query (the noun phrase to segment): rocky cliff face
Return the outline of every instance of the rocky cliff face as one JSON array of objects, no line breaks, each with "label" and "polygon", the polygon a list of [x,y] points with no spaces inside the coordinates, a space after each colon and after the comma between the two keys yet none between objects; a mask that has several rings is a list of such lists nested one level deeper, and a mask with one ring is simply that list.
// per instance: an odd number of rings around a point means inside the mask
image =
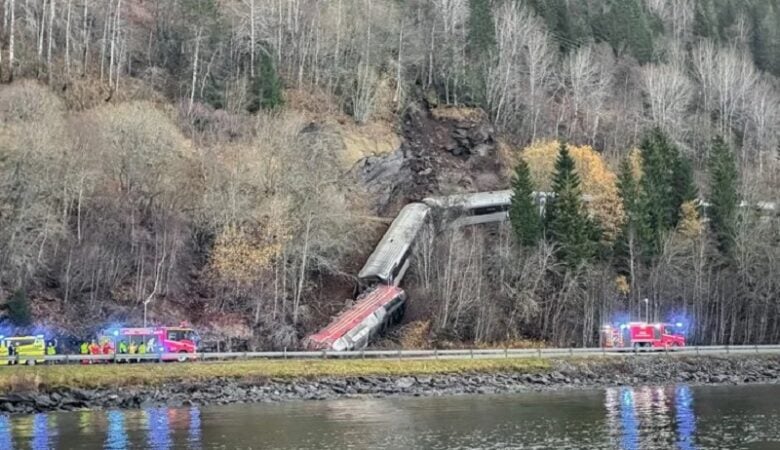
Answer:
[{"label": "rocky cliff face", "polygon": [[405,204],[412,201],[418,201],[427,196],[498,189],[507,185],[500,174],[502,167],[498,157],[495,131],[483,110],[466,108],[437,108],[432,110],[423,105],[413,105],[407,110],[401,125],[403,141],[398,149],[386,155],[368,157],[358,161],[353,170],[368,192],[376,197],[376,211],[383,215],[392,215]]}]

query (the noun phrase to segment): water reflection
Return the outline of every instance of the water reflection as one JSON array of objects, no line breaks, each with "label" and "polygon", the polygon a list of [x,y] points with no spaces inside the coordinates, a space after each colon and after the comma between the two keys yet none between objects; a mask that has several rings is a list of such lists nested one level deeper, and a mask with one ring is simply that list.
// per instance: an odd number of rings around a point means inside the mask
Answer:
[{"label": "water reflection", "polygon": [[433,398],[347,399],[330,401],[181,408],[160,408],[44,414],[11,417],[0,415],[0,450],[7,448],[114,448],[256,448],[262,442],[262,448],[280,449],[289,448],[333,449],[354,448],[428,448],[432,449],[467,448],[499,449],[508,448],[666,449],[729,448],[777,449],[780,441],[780,415],[775,400],[780,392],[780,386],[701,387],[671,386],[667,387],[621,387],[603,390],[568,390],[499,396],[457,396]]},{"label": "water reflection", "polygon": [[37,414],[33,416],[33,432],[31,440],[31,448],[34,450],[42,450],[49,449],[51,444],[49,436],[49,428],[48,419],[46,414]]},{"label": "water reflection", "polygon": [[126,449],[129,443],[125,423],[125,415],[122,411],[112,410],[107,413],[108,424],[105,443],[105,449]]},{"label": "water reflection", "polygon": [[174,411],[167,408],[154,408],[146,410],[146,414],[148,421],[148,440],[147,438],[148,448],[155,449],[166,449],[170,448],[172,444],[170,435],[171,431],[170,428],[169,411]]},{"label": "water reflection", "polygon": [[12,448],[12,425],[8,417],[4,415],[0,415],[0,448],[7,449]]},{"label": "water reflection", "polygon": [[680,450],[692,450],[696,448],[694,440],[696,416],[693,407],[693,393],[689,386],[677,386],[675,387],[624,387],[607,389],[605,393],[605,406],[607,410],[608,428],[623,449],[638,449],[643,447],[643,437],[647,440],[654,439],[669,433],[676,433],[673,440]]},{"label": "water reflection", "polygon": [[199,408],[195,407],[191,407],[189,411],[188,438],[187,436],[188,447],[191,449],[201,449],[201,413]]},{"label": "water reflection", "polygon": [[694,440],[694,436],[696,429],[696,419],[693,407],[693,393],[689,386],[682,386],[675,387],[675,414],[678,437],[677,445],[682,450],[693,450],[695,447]]}]

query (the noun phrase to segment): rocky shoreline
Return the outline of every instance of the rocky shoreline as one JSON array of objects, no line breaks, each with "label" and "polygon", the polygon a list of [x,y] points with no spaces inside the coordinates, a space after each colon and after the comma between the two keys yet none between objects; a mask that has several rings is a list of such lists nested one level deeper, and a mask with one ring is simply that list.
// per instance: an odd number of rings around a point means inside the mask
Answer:
[{"label": "rocky shoreline", "polygon": [[37,392],[17,392],[0,395],[0,413],[21,414],[89,409],[136,408],[164,405],[176,407],[198,405],[371,397],[460,395],[467,394],[507,394],[539,390],[574,388],[591,388],[626,385],[652,385],[682,383],[694,385],[715,384],[780,383],[780,356],[679,357],[669,356],[600,358],[596,359],[553,359],[549,370],[536,373],[474,373],[389,377],[380,376],[328,377],[313,379],[264,379],[260,380],[214,379],[207,382],[180,382],[151,387],[127,387],[119,389],[42,389]]}]

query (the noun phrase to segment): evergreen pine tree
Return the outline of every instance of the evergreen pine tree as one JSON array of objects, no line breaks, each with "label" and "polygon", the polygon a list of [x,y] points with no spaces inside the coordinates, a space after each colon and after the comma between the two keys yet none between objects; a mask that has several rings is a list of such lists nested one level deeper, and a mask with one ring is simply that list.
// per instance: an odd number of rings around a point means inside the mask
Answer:
[{"label": "evergreen pine tree", "polygon": [[15,326],[24,327],[31,324],[31,315],[28,298],[24,290],[20,289],[15,291],[6,304],[7,311],[9,319]]},{"label": "evergreen pine tree", "polygon": [[653,40],[652,32],[648,18],[649,13],[640,0],[612,0],[606,2],[607,8],[605,14],[597,20],[594,26],[593,34],[598,38],[608,41],[613,48],[625,47],[641,64],[650,61],[653,56]]},{"label": "evergreen pine tree", "polygon": [[509,216],[511,223],[517,242],[524,246],[532,246],[536,244],[541,236],[542,232],[542,224],[540,215],[532,197],[533,192],[529,168],[526,162],[521,159],[515,169],[515,173],[512,184],[512,188],[513,192],[509,212]]},{"label": "evergreen pine tree", "polygon": [[487,67],[496,45],[495,38],[495,31],[491,6],[491,2],[484,0],[469,0],[469,15],[467,33],[467,56],[469,60],[469,76],[473,100],[484,105],[486,93],[486,87]]},{"label": "evergreen pine tree", "polygon": [[636,179],[629,157],[621,162],[617,185],[622,202],[625,216],[625,220],[614,245],[615,266],[617,273],[629,277],[631,273],[632,253],[636,253],[637,249],[636,243],[640,232],[639,228],[643,223],[640,189],[639,183]]},{"label": "evergreen pine tree", "polygon": [[594,238],[595,229],[584,209],[579,177],[575,170],[574,161],[570,155],[566,145],[562,142],[556,162],[553,183],[554,198],[548,205],[547,216],[547,224],[548,238],[558,245],[557,255],[560,260],[570,268],[576,268],[594,256],[597,247]]},{"label": "evergreen pine tree", "polygon": [[708,212],[710,226],[717,241],[718,247],[722,254],[729,256],[733,247],[737,221],[738,195],[737,189],[738,173],[734,156],[732,151],[722,138],[718,137],[714,140],[709,163],[710,177],[710,206]]},{"label": "evergreen pine tree", "polygon": [[250,84],[250,101],[247,107],[248,111],[254,113],[262,109],[272,109],[277,107],[283,105],[282,85],[272,58],[269,53],[265,51],[261,51],[257,64],[257,68],[255,77]]},{"label": "evergreen pine tree", "polygon": [[640,200],[643,210],[640,234],[645,252],[648,256],[652,256],[659,250],[663,234],[677,225],[680,217],[681,204],[696,198],[696,190],[693,183],[693,172],[689,161],[681,156],[678,149],[659,128],[655,128],[644,137],[640,145],[643,175],[640,183],[641,191]]}]

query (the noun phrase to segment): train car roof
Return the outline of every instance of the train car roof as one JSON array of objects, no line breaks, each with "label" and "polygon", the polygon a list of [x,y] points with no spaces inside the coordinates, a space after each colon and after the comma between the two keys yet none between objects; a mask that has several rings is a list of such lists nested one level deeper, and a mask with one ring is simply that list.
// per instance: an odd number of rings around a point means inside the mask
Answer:
[{"label": "train car roof", "polygon": [[430,208],[422,203],[411,203],[403,207],[367,260],[359,274],[359,278],[364,278],[376,276],[385,281],[389,278],[392,265],[407,249],[424,223]]},{"label": "train car roof", "polygon": [[319,332],[309,337],[309,340],[322,344],[330,345],[348,332],[380,308],[385,306],[398,296],[403,295],[403,290],[397,287],[388,285],[380,285],[360,299],[350,308],[341,313],[326,327]]},{"label": "train car roof", "polygon": [[471,209],[488,206],[508,204],[511,200],[512,190],[501,190],[497,191],[491,191],[474,193],[456,194],[446,196],[427,197],[422,201],[430,206],[441,208],[451,208],[455,207],[465,209]]}]

